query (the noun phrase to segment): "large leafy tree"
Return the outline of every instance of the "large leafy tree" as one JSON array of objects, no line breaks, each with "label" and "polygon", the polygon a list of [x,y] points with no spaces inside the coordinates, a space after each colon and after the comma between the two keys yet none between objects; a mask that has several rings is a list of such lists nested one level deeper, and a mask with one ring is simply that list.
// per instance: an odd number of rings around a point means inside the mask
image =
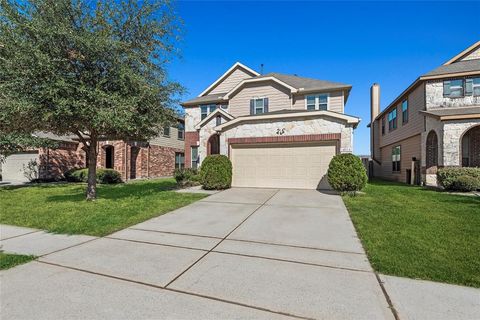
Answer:
[{"label": "large leafy tree", "polygon": [[165,0],[138,1],[132,0],[100,0],[96,2],[79,0],[34,0],[22,1],[0,0],[0,132],[19,132],[48,131],[59,135],[74,134],[83,143],[88,154],[88,183],[86,195],[89,200],[96,199],[96,172],[98,141],[102,139],[147,139],[157,134],[162,126],[174,120],[174,98],[182,89],[179,84],[168,81],[165,67],[175,53],[175,43],[178,37],[179,25],[170,3]]}]

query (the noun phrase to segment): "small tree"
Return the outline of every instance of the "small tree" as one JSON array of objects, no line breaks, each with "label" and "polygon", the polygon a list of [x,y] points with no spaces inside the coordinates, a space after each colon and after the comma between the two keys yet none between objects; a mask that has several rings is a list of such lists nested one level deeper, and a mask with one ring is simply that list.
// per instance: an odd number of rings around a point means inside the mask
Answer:
[{"label": "small tree", "polygon": [[177,38],[178,24],[169,2],[160,0],[138,2],[134,0],[115,1],[101,0],[95,2],[78,0],[31,0],[21,1],[1,0],[0,5],[0,132],[48,131],[60,135],[76,135],[83,144],[89,160],[88,184],[86,196],[88,200],[96,199],[96,174],[98,141],[102,139],[121,139],[144,140],[156,135],[162,126],[174,119],[173,105],[175,100],[171,98],[181,91],[181,85],[167,81],[165,66],[174,51],[174,42]]}]

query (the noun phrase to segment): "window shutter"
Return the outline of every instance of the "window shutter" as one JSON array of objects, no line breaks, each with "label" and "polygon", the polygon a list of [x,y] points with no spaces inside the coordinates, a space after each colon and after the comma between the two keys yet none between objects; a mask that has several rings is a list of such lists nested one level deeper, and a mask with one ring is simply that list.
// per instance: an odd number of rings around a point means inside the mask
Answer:
[{"label": "window shutter", "polygon": [[465,95],[472,95],[473,89],[473,79],[469,78],[471,79],[466,79],[466,82]]},{"label": "window shutter", "polygon": [[264,98],[264,113],[268,112],[268,98]]},{"label": "window shutter", "polygon": [[443,91],[444,89],[443,95],[446,96],[450,96],[451,92],[450,87],[450,81],[444,81],[443,84]]},{"label": "window shutter", "polygon": [[250,115],[254,115],[255,114],[254,99],[251,99],[250,102]]}]

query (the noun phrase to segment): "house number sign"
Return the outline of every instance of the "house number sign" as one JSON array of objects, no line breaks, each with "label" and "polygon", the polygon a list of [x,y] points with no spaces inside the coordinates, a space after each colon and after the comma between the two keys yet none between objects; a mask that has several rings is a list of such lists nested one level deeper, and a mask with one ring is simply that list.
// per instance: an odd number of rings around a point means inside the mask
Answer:
[{"label": "house number sign", "polygon": [[285,128],[278,128],[276,132],[277,135],[284,135],[285,133]]}]

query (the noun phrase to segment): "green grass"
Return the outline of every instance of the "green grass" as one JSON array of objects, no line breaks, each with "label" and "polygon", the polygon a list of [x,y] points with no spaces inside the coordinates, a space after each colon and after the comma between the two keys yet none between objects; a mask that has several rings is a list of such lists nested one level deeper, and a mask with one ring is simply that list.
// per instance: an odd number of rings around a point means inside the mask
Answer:
[{"label": "green grass", "polygon": [[374,269],[381,273],[463,285],[475,287],[480,287],[480,197],[454,195],[418,187],[383,181],[373,181],[362,191],[366,193],[355,197],[344,196],[344,200]]},{"label": "green grass", "polygon": [[12,254],[8,254],[1,252],[0,253],[0,270],[3,270],[8,269],[13,267],[30,261],[36,258],[34,257],[36,256],[22,255]]},{"label": "green grass", "polygon": [[95,236],[103,236],[186,205],[187,205],[206,196],[201,194],[178,193],[173,191],[176,185],[174,179],[158,179],[133,182],[123,184],[98,186],[98,199],[93,202],[86,202],[85,197],[86,184],[48,184],[17,188],[0,188],[0,205],[2,212],[0,216],[0,223],[42,229],[57,233],[94,235]]}]

